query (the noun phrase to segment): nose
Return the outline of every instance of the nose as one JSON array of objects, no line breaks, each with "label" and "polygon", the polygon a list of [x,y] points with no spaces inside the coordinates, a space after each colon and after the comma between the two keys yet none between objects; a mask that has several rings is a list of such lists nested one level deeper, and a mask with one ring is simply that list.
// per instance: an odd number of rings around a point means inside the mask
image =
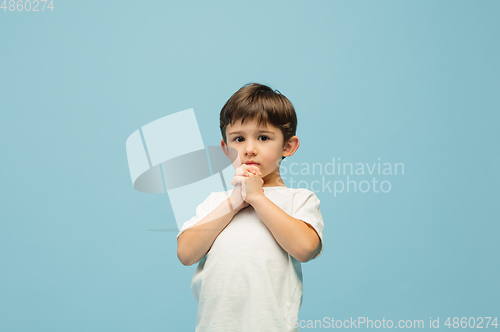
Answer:
[{"label": "nose", "polygon": [[256,155],[257,153],[256,147],[255,143],[251,140],[246,140],[247,144],[245,146],[245,150],[244,148],[245,155]]}]

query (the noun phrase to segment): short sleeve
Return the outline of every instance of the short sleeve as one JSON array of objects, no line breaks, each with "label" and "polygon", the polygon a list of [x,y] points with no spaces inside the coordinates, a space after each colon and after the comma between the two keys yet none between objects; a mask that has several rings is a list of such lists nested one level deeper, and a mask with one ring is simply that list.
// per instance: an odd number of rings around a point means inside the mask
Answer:
[{"label": "short sleeve", "polygon": [[320,201],[314,192],[305,189],[295,195],[294,200],[294,212],[291,216],[295,218],[303,221],[311,225],[317,233],[320,239],[320,250],[313,259],[318,257],[322,253],[323,249],[323,234],[324,224],[320,207]]},{"label": "short sleeve", "polygon": [[213,197],[214,193],[211,193],[196,209],[196,215],[194,216],[183,224],[177,236],[177,239],[187,228],[191,227],[197,223],[206,216],[212,211],[212,205]]}]

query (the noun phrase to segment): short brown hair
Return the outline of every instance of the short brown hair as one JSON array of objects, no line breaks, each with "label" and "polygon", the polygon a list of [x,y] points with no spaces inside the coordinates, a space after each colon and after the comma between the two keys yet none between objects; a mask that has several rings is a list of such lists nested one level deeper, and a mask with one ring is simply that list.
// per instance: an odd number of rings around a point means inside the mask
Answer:
[{"label": "short brown hair", "polygon": [[256,83],[247,83],[231,96],[225,104],[220,113],[220,129],[224,141],[227,145],[226,129],[228,125],[233,125],[234,122],[241,119],[242,124],[246,119],[253,120],[257,120],[259,126],[262,125],[267,126],[268,122],[274,126],[280,128],[284,138],[284,144],[296,134],[297,120],[295,109],[290,101],[277,90],[273,90],[268,86]]}]

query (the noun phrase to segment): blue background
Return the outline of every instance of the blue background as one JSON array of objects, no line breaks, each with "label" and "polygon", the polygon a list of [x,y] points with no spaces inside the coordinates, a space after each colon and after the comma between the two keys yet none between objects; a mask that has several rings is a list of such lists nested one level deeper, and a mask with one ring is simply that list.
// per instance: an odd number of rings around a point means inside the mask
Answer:
[{"label": "blue background", "polygon": [[[405,163],[405,175],[376,177],[393,184],[389,193],[318,193],[325,223],[323,256],[304,265],[304,300],[299,319],[367,317],[371,319],[418,320],[441,319],[441,329],[446,317],[499,316],[499,218],[498,207],[499,129],[500,26],[498,1],[425,0],[413,1],[311,1],[54,1],[54,11],[26,12],[0,11],[1,207],[0,240],[0,331],[193,331],[198,307],[189,287],[195,266],[185,267],[176,258],[176,232],[157,232],[148,230],[176,228],[167,194],[142,194],[132,189],[124,143],[134,130],[163,116],[194,107],[205,145],[219,145],[218,115],[226,100],[246,82],[260,82],[277,89],[292,101],[298,113],[300,148],[286,163],[331,163],[333,158],[352,163]],[[322,179],[316,174],[296,178],[300,180]]]}]

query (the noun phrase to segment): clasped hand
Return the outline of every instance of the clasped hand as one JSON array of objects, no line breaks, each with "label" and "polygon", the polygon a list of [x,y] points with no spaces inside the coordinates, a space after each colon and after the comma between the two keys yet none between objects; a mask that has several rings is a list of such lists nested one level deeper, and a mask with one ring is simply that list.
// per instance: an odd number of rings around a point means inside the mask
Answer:
[{"label": "clasped hand", "polygon": [[236,169],[234,179],[230,182],[235,187],[230,198],[233,208],[240,210],[249,206],[252,198],[259,194],[263,194],[264,190],[262,187],[264,183],[261,177],[262,175],[260,169],[256,166],[243,164]]}]

